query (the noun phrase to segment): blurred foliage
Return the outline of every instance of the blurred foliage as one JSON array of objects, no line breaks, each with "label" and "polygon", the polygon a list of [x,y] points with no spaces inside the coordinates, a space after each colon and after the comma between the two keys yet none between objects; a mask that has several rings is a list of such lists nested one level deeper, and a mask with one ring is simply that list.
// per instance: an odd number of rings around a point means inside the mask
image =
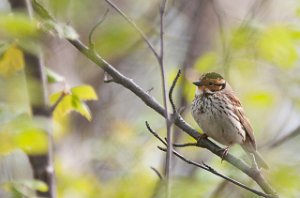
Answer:
[{"label": "blurred foliage", "polygon": [[0,153],[8,153],[12,151],[17,148],[20,148],[29,154],[38,154],[45,153],[48,148],[48,142],[47,135],[45,132],[45,128],[48,124],[43,120],[38,119],[34,120],[26,115],[22,115],[11,119],[13,120],[1,124],[0,131],[0,136],[3,138],[0,138]]},{"label": "blurred foliage", "polygon": [[[143,113],[138,109],[138,115],[134,114],[133,109],[141,107],[128,105],[127,96],[123,97],[115,87],[103,94],[107,101],[101,101],[93,107],[101,110],[99,114],[102,120],[92,121],[91,113],[86,101],[99,99],[95,91],[90,85],[74,85],[72,81],[73,88],[54,93],[50,98],[52,105],[61,99],[54,111],[53,127],[57,148],[55,169],[57,174],[58,193],[59,197],[72,198],[114,197],[118,198],[151,197],[164,197],[164,188],[160,189],[158,179],[148,168],[153,165],[160,167],[162,154],[154,149],[157,144],[149,134],[145,134],[144,120],[157,121],[156,126],[160,134],[165,134],[163,122],[156,115]],[[224,42],[218,41],[215,48],[203,53],[195,62],[192,68],[187,68],[186,79],[180,79],[178,86],[183,86],[183,95],[190,105],[196,88],[190,84],[202,73],[213,70],[223,73],[235,90],[252,122],[258,142],[268,141],[274,138],[269,126],[275,123],[275,116],[282,118],[276,110],[282,107],[288,102],[299,104],[292,110],[299,114],[300,104],[299,81],[299,46],[300,30],[297,23],[283,22],[266,23],[253,19],[225,28]],[[24,51],[36,54],[42,49],[39,39],[41,29],[57,33],[60,38],[77,39],[79,31],[82,40],[86,41],[90,30],[107,7],[92,0],[83,1],[61,0],[38,1],[50,12],[44,12],[45,17],[49,19],[50,13],[56,18],[56,22],[30,20],[27,16],[20,14],[0,14],[0,21],[0,88],[0,154],[8,154],[18,147],[30,154],[40,154],[46,152],[48,148],[46,128],[51,123],[31,117],[29,109],[27,87],[38,83],[24,78]],[[131,64],[137,60],[132,58],[131,52],[137,52],[144,70],[140,73],[137,72],[138,68],[125,69],[121,63],[119,69],[133,76],[137,73],[142,76],[142,83],[150,81],[145,71],[153,70],[145,57],[139,54],[141,50],[138,46],[139,36],[134,29],[115,12],[110,12],[107,18],[95,32],[93,39],[96,49],[103,57],[116,62],[125,59]],[[220,184],[220,179],[202,171],[189,172],[186,163],[183,168],[176,164],[177,173],[184,176],[174,175],[172,187],[172,197],[209,197]],[[300,175],[298,165],[292,165],[287,161],[279,164],[268,155],[273,150],[263,150],[273,167],[265,174],[282,197],[299,197]],[[197,159],[206,160],[219,170],[252,187],[257,187],[248,178],[226,163],[221,164],[218,158],[201,149],[190,149],[184,155]],[[6,185],[17,197],[23,196],[23,187],[45,191],[48,187],[38,181],[14,181]],[[69,113],[73,111],[78,112],[94,126],[97,135],[90,133],[92,127],[83,129],[89,133],[78,135],[81,130],[79,123],[71,123]],[[58,75],[55,70],[47,69],[48,82],[52,85],[65,84],[70,77]],[[240,189],[229,186],[224,190],[223,197],[256,197]],[[126,8],[126,13],[139,12],[132,7],[134,1],[118,1],[119,5]],[[72,139],[74,136],[85,141],[76,142],[76,155],[70,156],[71,149],[63,146],[73,145]],[[171,84],[177,71],[173,64],[168,70],[167,83]],[[200,130],[187,110],[185,119],[200,132]],[[146,33],[149,25],[138,19],[137,23]],[[238,156],[244,155],[240,149],[233,148],[230,152]],[[157,31],[148,36],[156,44]],[[184,135],[178,141],[191,142],[191,138]],[[157,13],[147,19],[155,25]],[[170,39],[176,31],[172,30],[172,35],[166,31],[166,39]],[[167,45],[166,49],[177,55],[183,51],[176,52]],[[146,87],[155,87],[155,93],[157,84],[153,85],[143,84]],[[68,54],[62,53],[59,59],[64,59]],[[151,16],[140,12],[141,18]],[[80,67],[79,75],[87,68]],[[299,16],[299,8],[295,8],[295,14]],[[183,27],[183,22],[179,20],[178,27]],[[126,114],[118,107],[126,109]],[[150,77],[156,79],[157,73]],[[118,95],[112,95],[115,89]],[[106,90],[104,85],[100,91]],[[170,9],[176,4],[170,4]],[[212,35],[211,40],[217,40]],[[76,59],[77,64],[83,64]],[[72,127],[79,129],[72,131]],[[290,147],[283,148],[288,151]],[[181,50],[186,46],[180,46]],[[80,164],[86,162],[85,166]]]},{"label": "blurred foliage", "polygon": [[48,191],[48,187],[47,186],[44,182],[36,180],[16,180],[12,182],[8,182],[4,184],[4,188],[13,194],[11,194],[13,198],[34,197],[35,197],[34,192],[36,190],[40,190],[38,191],[44,192]]},{"label": "blurred foliage", "polygon": [[14,45],[10,45],[3,54],[0,60],[0,75],[6,77],[11,75],[18,71],[22,70],[24,67],[24,61],[23,52]]},{"label": "blurred foliage", "polygon": [[18,38],[19,39],[23,39],[27,37],[34,37],[38,36],[38,25],[37,21],[31,20],[28,16],[20,14],[4,14],[6,15],[1,14],[0,17],[0,33],[1,37],[13,38],[14,39]]},{"label": "blurred foliage", "polygon": [[133,28],[125,22],[124,21],[120,22],[120,17],[116,18],[108,16],[110,21],[109,25],[105,25],[108,23],[105,20],[103,25],[99,27],[98,34],[95,40],[95,49],[100,52],[103,57],[110,58],[117,57],[124,53],[124,51],[128,51],[132,43],[137,40],[136,37],[138,38],[139,36]]},{"label": "blurred foliage", "polygon": [[270,174],[270,179],[280,195],[284,195],[286,197],[297,197],[300,195],[299,191],[300,179],[300,171],[298,165],[294,166],[290,166],[287,164],[283,164],[281,165],[276,166],[278,167],[274,167],[274,169]]},{"label": "blurred foliage", "polygon": [[268,27],[263,31],[261,36],[258,40],[259,54],[262,58],[276,65],[280,66],[284,68],[292,68],[298,58],[298,56],[296,44],[297,44],[295,40],[292,36],[292,33],[290,28],[285,25],[278,25],[276,26],[272,26]]}]

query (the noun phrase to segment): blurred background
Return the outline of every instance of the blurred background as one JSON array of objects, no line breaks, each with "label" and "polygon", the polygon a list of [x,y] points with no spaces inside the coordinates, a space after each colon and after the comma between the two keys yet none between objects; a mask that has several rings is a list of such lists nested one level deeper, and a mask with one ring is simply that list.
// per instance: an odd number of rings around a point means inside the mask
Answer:
[{"label": "blurred background", "polygon": [[[242,0],[238,1],[222,0],[169,0],[165,20],[165,54],[166,76],[169,88],[178,70],[182,69],[183,75],[178,84],[174,96],[177,106],[183,109],[182,114],[187,122],[201,132],[191,115],[190,108],[195,89],[192,84],[203,72],[214,71],[221,73],[228,81],[236,92],[253,126],[259,150],[269,164],[270,169],[262,172],[281,197],[300,197],[300,156],[297,152],[300,148],[299,142],[300,124],[300,68],[299,63],[300,17],[300,3],[295,0]],[[64,78],[64,83],[48,84],[49,94],[57,93],[66,87],[73,87],[85,84],[93,86],[98,96],[98,100],[87,102],[93,119],[89,122],[85,117],[75,112],[56,118],[54,126],[54,154],[58,196],[63,198],[102,197],[130,198],[139,197],[161,197],[159,178],[151,168],[153,167],[163,174],[165,158],[165,154],[156,148],[160,143],[146,129],[145,120],[162,136],[166,136],[165,122],[163,118],[147,106],[131,92],[114,83],[104,83],[104,72],[63,39],[50,35],[43,35],[37,43],[42,49],[46,66]],[[113,9],[104,1],[88,0],[82,1],[60,0],[41,0],[39,1],[59,22],[68,24],[76,30],[83,42],[87,44],[90,31],[109,8],[108,15],[100,26],[94,32],[93,39],[97,52],[122,73],[132,79],[145,90],[162,103],[161,77],[159,67],[154,56],[137,32]],[[256,197],[256,196],[202,170],[173,158],[173,167],[172,198],[186,197]],[[113,0],[145,33],[155,47],[159,48],[159,6],[162,1],[130,0]],[[22,83],[22,70],[18,74],[0,76],[0,85],[1,107],[0,112],[1,124],[29,110]],[[209,164],[217,170],[255,189],[260,189],[251,179],[226,162],[221,163],[220,159],[205,149],[191,147],[179,149],[180,153],[192,160]],[[10,10],[8,2],[1,1],[0,39],[12,43],[13,39],[3,33],[6,27],[3,22]],[[20,146],[2,146],[9,143],[7,131],[0,129],[0,154],[5,157]],[[192,139],[174,126],[174,140],[178,143],[192,142]],[[239,146],[235,146],[229,151],[236,156],[245,159],[245,154]],[[0,67],[3,62],[5,50],[1,48],[2,60]],[[44,150],[43,144],[34,148]],[[27,140],[26,147],[33,141]],[[7,78],[13,79],[7,84]]]}]

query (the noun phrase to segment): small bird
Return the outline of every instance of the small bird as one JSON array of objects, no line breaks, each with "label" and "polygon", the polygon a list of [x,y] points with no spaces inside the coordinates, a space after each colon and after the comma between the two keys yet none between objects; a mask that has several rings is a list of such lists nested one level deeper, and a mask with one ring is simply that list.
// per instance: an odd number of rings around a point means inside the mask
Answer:
[{"label": "small bird", "polygon": [[229,147],[235,144],[240,144],[243,149],[249,154],[253,154],[258,167],[268,169],[268,165],[262,158],[256,149],[256,145],[253,130],[248,119],[245,115],[239,99],[234,94],[233,90],[223,77],[220,74],[213,72],[202,74],[199,81],[192,83],[197,86],[194,100],[192,106],[192,114],[195,120],[204,133],[204,137],[209,137],[222,144],[228,146],[223,150],[222,159],[228,152]]}]

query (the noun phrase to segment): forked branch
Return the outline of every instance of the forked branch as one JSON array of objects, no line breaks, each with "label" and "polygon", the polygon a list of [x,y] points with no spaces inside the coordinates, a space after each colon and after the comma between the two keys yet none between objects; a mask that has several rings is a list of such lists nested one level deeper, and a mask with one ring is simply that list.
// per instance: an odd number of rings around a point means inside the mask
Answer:
[{"label": "forked branch", "polygon": [[[236,185],[253,193],[254,193],[259,196],[269,198],[274,198],[274,196],[272,195],[266,194],[264,193],[251,188],[231,178],[220,173],[211,167],[204,163],[198,163],[194,161],[190,160],[186,158],[175,150],[172,150],[173,154],[179,158],[187,163],[195,166],[211,173],[228,181]],[[163,138],[158,135],[150,126],[148,122],[145,122],[147,128],[150,133],[155,137],[162,143],[167,147],[169,147],[168,146],[167,142],[163,140]],[[159,149],[165,152],[168,150],[166,149],[158,146]]]},{"label": "forked branch", "polygon": [[[131,79],[125,76],[116,69],[97,53],[94,50],[83,44],[79,38],[74,39],[64,38],[72,45],[85,56],[99,67],[109,74],[114,80],[114,81],[132,92],[139,98],[148,106],[158,113],[164,117],[166,117],[165,108],[158,103],[156,99],[151,96]],[[224,157],[224,160],[228,162],[234,166],[239,169],[250,177],[263,189],[265,193],[269,194],[276,195],[276,193],[271,187],[262,175],[257,176],[257,172],[254,172],[246,163],[230,154],[229,154]],[[200,140],[201,134],[199,133],[183,120],[183,119],[179,114],[178,117],[174,119],[174,124],[179,127],[182,131],[186,133],[196,140]],[[220,147],[215,144],[207,139],[202,139],[198,143],[198,145],[209,150],[213,153],[220,157],[221,157],[220,151]],[[42,13],[46,10],[37,9],[35,10],[42,18],[46,15],[45,19],[49,21],[48,13]],[[34,6],[34,8],[39,8],[40,4],[39,6]],[[36,5],[36,0],[32,2]],[[52,22],[55,23],[54,19]]]}]

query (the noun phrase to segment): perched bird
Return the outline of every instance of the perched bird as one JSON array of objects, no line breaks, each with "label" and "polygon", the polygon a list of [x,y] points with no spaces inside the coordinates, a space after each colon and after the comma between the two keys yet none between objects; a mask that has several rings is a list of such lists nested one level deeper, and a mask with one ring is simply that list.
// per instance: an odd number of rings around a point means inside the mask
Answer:
[{"label": "perched bird", "polygon": [[223,152],[222,159],[227,154],[229,147],[235,144],[240,144],[245,151],[249,154],[253,154],[258,167],[267,169],[269,167],[257,151],[253,130],[248,119],[245,115],[239,99],[234,94],[233,90],[223,77],[219,74],[214,72],[203,74],[198,81],[193,83],[197,86],[194,100],[192,106],[192,113],[195,120],[203,131],[206,137],[210,137],[220,143],[227,146]]}]

